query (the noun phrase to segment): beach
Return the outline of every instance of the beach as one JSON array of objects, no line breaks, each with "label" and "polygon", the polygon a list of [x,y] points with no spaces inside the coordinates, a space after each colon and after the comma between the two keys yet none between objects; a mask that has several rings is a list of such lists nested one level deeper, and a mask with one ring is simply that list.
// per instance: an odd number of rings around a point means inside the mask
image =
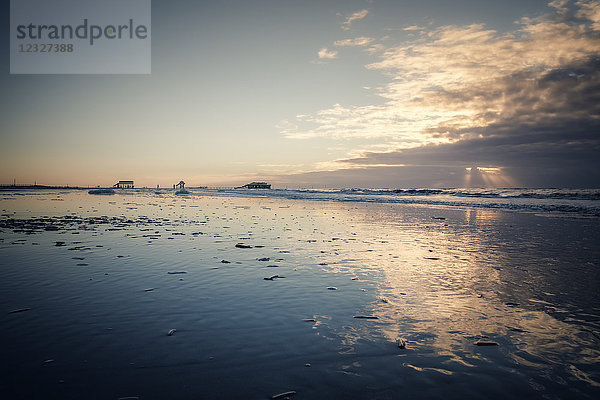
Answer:
[{"label": "beach", "polygon": [[556,214],[529,208],[487,207],[465,204],[417,204],[368,200],[348,201],[283,197],[257,191],[249,195],[206,191],[178,197],[173,191],[123,190],[114,195],[91,195],[83,190],[9,190],[0,192],[0,316],[3,366],[0,397],[8,399],[76,398],[103,399],[193,399],[269,398],[288,391],[293,399],[502,398],[596,398],[600,393],[600,226],[594,213]]}]

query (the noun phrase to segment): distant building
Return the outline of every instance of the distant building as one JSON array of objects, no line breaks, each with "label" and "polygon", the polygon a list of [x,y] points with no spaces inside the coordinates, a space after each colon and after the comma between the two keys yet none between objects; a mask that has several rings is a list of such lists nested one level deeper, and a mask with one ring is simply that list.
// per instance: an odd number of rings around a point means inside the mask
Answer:
[{"label": "distant building", "polygon": [[271,189],[271,185],[265,182],[253,182],[249,183],[240,187],[240,188],[253,189]]},{"label": "distant building", "polygon": [[120,180],[120,181],[113,185],[113,187],[118,188],[123,188],[130,189],[134,188],[134,181],[130,180]]},{"label": "distant building", "polygon": [[174,188],[184,189],[185,185],[185,182],[184,181],[180,181],[178,184],[174,185]]}]

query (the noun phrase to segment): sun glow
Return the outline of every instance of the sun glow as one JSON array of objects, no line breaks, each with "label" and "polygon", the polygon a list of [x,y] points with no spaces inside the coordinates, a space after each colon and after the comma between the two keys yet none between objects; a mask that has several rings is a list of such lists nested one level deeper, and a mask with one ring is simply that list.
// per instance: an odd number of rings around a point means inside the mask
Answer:
[{"label": "sun glow", "polygon": [[465,187],[510,187],[515,185],[513,179],[509,177],[501,167],[485,167],[474,166],[470,167],[465,167],[466,172],[464,181],[465,183]]}]

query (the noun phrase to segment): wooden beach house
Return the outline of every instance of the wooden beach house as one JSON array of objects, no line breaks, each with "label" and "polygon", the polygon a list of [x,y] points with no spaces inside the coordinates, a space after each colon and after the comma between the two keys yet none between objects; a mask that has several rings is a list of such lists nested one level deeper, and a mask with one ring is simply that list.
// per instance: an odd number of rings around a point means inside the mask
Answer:
[{"label": "wooden beach house", "polygon": [[249,183],[240,187],[240,188],[251,189],[271,189],[271,185],[265,182],[253,182]]}]

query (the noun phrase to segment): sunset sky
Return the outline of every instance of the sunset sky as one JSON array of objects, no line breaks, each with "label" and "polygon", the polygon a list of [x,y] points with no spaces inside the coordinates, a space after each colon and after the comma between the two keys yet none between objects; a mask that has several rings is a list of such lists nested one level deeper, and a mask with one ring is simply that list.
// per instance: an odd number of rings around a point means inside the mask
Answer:
[{"label": "sunset sky", "polygon": [[152,1],[152,73],[148,75],[9,75],[9,4],[4,1],[1,9],[5,21],[2,38],[0,145],[0,183],[36,183],[66,185],[110,185],[120,179],[134,179],[137,186],[170,186],[182,179],[189,185],[238,185],[253,180],[267,180],[277,187],[444,187],[468,186],[600,187],[600,2],[588,0],[522,1],[473,0],[367,1]]}]

